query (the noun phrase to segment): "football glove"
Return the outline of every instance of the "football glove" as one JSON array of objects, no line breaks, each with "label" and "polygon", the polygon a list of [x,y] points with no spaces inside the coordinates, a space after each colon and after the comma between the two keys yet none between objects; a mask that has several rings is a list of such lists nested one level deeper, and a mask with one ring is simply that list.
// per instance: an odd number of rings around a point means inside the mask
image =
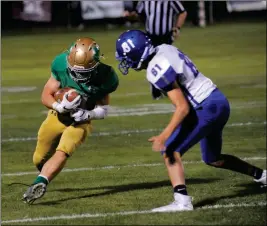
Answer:
[{"label": "football glove", "polygon": [[81,122],[88,121],[90,118],[90,111],[82,109],[78,109],[76,110],[71,113],[71,117],[73,117],[75,122]]},{"label": "football glove", "polygon": [[65,93],[61,102],[61,103],[56,102],[52,104],[53,109],[60,113],[64,113],[69,112],[75,109],[80,105],[81,101],[81,96],[79,95],[72,101],[71,102],[67,100],[67,96],[69,92],[69,91]]}]

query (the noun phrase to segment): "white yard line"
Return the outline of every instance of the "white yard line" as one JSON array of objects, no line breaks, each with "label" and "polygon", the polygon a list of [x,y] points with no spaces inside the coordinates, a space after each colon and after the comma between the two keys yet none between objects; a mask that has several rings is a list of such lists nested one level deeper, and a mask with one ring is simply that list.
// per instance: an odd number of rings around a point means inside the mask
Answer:
[{"label": "white yard line", "polygon": [[246,88],[244,89],[249,88],[266,88],[266,84],[256,84],[254,85],[245,85],[238,87],[241,88]]},{"label": "white yard line", "polygon": [[[17,100],[8,100],[2,101],[2,104],[12,104],[29,103],[41,103],[40,100],[41,99],[19,99]],[[112,98],[132,97],[135,96],[146,96],[144,95],[150,96],[150,93],[148,92],[135,92],[135,93],[117,94],[112,94],[111,97]],[[16,92],[15,89],[11,89],[7,87],[5,89],[4,87],[4,92]],[[23,91],[27,92],[28,91],[33,91],[34,89],[34,87],[30,87],[27,91],[26,87]]]},{"label": "white yard line", "polygon": [[[119,169],[124,168],[143,167],[151,167],[163,165],[163,163],[149,163],[145,164],[140,164],[120,165],[113,165],[100,167],[96,167],[78,168],[72,168],[68,169],[68,168],[62,170],[62,174],[64,172],[68,173],[69,172],[78,172],[91,171],[102,170]],[[36,171],[27,171],[29,172],[24,172],[6,173],[2,173],[1,176],[4,177],[4,176],[9,177],[15,176],[34,175],[39,173]],[[266,157],[245,157],[241,159],[245,161],[251,161],[266,160]],[[186,161],[182,162],[186,165],[187,164],[199,164],[204,163],[201,161]]]},{"label": "white yard line", "polygon": [[35,90],[38,88],[34,86],[14,86],[12,87],[1,87],[1,92],[16,93],[26,92],[30,92]]},{"label": "white yard line", "polygon": [[[170,104],[159,103],[155,104],[149,104],[137,105],[126,107],[111,106],[108,117],[130,116],[141,116],[157,114],[169,114],[173,112],[174,112],[174,107]],[[44,114],[47,114],[47,110],[44,111],[42,111],[38,114],[31,115],[31,116],[27,115],[21,116],[22,115],[10,114],[3,114],[2,113],[1,118],[5,120],[10,120],[17,119],[21,117],[23,118],[23,120],[30,118],[36,118],[43,117]],[[232,109],[247,109],[259,107],[265,107],[266,105],[265,101],[261,102],[257,102],[251,101],[253,102],[247,102],[245,105],[241,104],[236,104],[231,106]],[[20,100],[22,101],[21,104],[24,100]]]},{"label": "white yard line", "polygon": [[[158,103],[154,104],[147,104],[135,105],[126,107],[118,106],[111,106],[109,112],[109,117],[128,116],[140,116],[156,114],[168,114],[174,112],[175,109],[173,105],[165,103]],[[267,106],[265,101],[253,101],[249,102],[240,104],[236,103],[235,104],[231,104],[231,109],[246,109],[263,107]],[[33,115],[25,115],[23,116],[15,114],[2,114],[1,118],[7,120],[22,117],[24,120],[28,118],[36,118],[43,117],[44,114],[47,114],[47,110],[46,110]],[[22,101],[19,103],[23,103],[23,100],[19,100]]]},{"label": "white yard line", "polygon": [[[266,101],[249,101],[247,102],[231,102],[231,106],[232,108],[236,106],[239,108],[240,107],[245,107],[258,106],[256,105],[262,106],[264,103],[264,107],[266,105]],[[40,99],[19,99],[15,100],[4,100],[0,103],[3,105],[8,104],[12,104],[31,103],[40,103],[41,105]],[[118,98],[117,97],[121,98],[122,97],[126,97],[139,96],[150,95],[149,93],[141,92],[140,93],[136,93],[118,94],[114,94],[110,97]],[[154,103],[152,104],[145,104],[142,106],[146,106],[155,107],[161,105],[163,106],[164,105],[168,107],[168,108],[172,105],[170,104],[158,103]],[[136,106],[138,106],[137,104]],[[139,106],[141,106],[140,104]]]},{"label": "white yard line", "polygon": [[150,96],[150,93],[148,92],[134,92],[136,93],[132,93],[118,94],[111,94],[111,98],[116,97],[125,97],[140,96],[144,96],[145,95]]},{"label": "white yard line", "polygon": [[[123,130],[116,132],[104,132],[94,133],[90,136],[108,136],[121,135],[125,135],[125,134],[129,135],[139,133],[145,133],[161,131],[163,129],[149,128],[151,129],[135,130]],[[12,138],[3,139],[2,138],[1,143],[14,142],[24,142],[29,141],[36,140],[36,137],[14,137]],[[238,123],[234,123],[226,125],[226,127],[241,127],[245,126],[262,125],[266,125],[266,121],[262,122],[254,122]]]},{"label": "white yard line", "polygon": [[[10,220],[6,220],[2,221],[3,224],[12,223],[16,223],[35,222],[46,221],[72,219],[94,218],[100,218],[116,216],[138,215],[141,214],[148,214],[155,213],[151,211],[153,210],[145,210],[141,211],[124,211],[120,212],[104,213],[92,213],[94,214],[88,213],[67,215],[64,215],[52,216],[32,218],[26,218]],[[225,204],[209,205],[197,208],[195,210],[217,209],[225,208],[229,209],[230,208],[261,207],[262,207],[266,206],[267,202],[258,202],[254,203],[245,203],[233,204],[235,203]],[[176,213],[172,213],[174,214],[178,214],[177,211]],[[159,214],[161,213],[157,213],[155,214]]]}]

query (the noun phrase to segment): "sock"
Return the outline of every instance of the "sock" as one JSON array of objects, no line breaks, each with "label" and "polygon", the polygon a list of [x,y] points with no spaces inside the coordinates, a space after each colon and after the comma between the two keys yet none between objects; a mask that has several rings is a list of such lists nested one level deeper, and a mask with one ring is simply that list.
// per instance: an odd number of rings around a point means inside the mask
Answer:
[{"label": "sock", "polygon": [[224,161],[224,162],[221,166],[217,166],[218,168],[222,168],[231,170],[237,172],[254,177],[256,179],[260,179],[262,175],[263,171],[263,170],[244,161],[234,156],[225,154],[222,154],[221,156]]},{"label": "sock", "polygon": [[49,182],[48,178],[47,177],[40,174],[33,183],[33,184],[42,183],[46,184],[46,186]]},{"label": "sock", "polygon": [[186,185],[178,185],[174,187],[174,193],[179,193],[183,195],[188,195],[186,188]]}]

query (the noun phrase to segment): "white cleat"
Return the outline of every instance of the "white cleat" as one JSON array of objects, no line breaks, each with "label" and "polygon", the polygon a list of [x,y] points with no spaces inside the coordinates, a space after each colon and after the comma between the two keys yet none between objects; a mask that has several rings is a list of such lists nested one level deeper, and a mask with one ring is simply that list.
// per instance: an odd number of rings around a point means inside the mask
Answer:
[{"label": "white cleat", "polygon": [[254,179],[255,182],[263,184],[262,185],[262,187],[266,187],[267,185],[267,170],[264,170],[260,179]]},{"label": "white cleat", "polygon": [[46,191],[46,187],[47,185],[43,183],[39,183],[35,184],[29,187],[23,196],[22,200],[26,203],[31,204],[37,199],[41,198],[45,193]]},{"label": "white cleat", "polygon": [[178,193],[174,193],[174,197],[175,201],[168,205],[157,208],[152,209],[152,212],[168,212],[185,211],[189,211],[193,210],[192,199],[191,197],[187,195],[183,195]]}]

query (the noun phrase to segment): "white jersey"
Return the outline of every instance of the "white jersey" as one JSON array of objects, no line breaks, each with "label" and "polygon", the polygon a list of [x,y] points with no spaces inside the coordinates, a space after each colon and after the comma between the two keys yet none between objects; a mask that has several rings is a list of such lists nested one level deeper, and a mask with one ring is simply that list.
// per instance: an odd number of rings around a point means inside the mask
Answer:
[{"label": "white jersey", "polygon": [[198,71],[196,67],[191,60],[187,56],[174,46],[164,44],[156,47],[157,53],[149,63],[147,70],[147,80],[157,88],[161,90],[166,91],[175,80],[183,91],[183,92],[192,105],[194,107],[195,107],[208,97],[217,86],[208,78]]}]

